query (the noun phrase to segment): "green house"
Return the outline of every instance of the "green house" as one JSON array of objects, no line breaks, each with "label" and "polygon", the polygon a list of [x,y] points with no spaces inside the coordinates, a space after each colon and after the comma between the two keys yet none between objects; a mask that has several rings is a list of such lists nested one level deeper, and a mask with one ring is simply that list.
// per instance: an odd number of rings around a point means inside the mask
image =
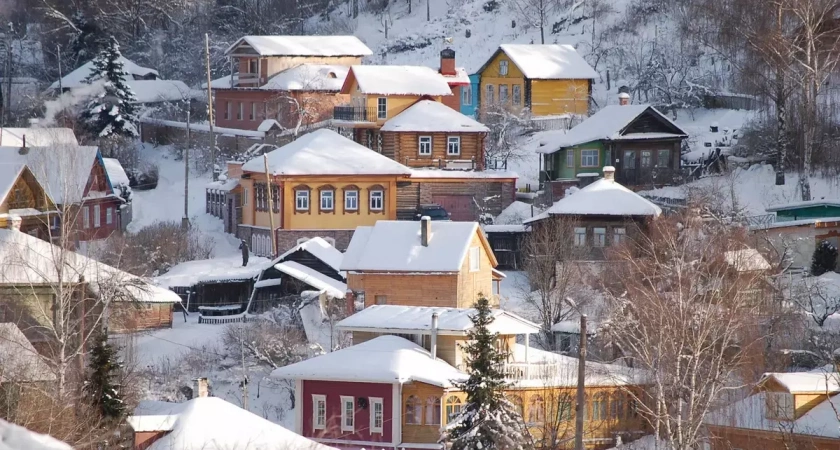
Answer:
[{"label": "green house", "polygon": [[611,105],[604,108],[567,132],[548,131],[537,152],[543,154],[541,181],[562,181],[603,175],[603,167],[612,166],[616,167],[615,180],[626,186],[661,185],[671,184],[679,173],[682,141],[687,138],[687,133],[677,125],[650,105]]},{"label": "green house", "polygon": [[809,219],[830,218],[835,218],[840,217],[840,200],[829,200],[821,199],[817,200],[805,201],[786,204],[772,205],[766,208],[767,213],[776,213],[776,221],[780,222]]}]

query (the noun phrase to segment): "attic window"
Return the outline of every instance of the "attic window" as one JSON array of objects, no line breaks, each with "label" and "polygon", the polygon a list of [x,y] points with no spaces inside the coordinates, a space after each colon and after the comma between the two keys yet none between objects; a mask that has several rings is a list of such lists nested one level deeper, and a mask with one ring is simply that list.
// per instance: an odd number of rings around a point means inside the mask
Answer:
[{"label": "attic window", "polygon": [[508,61],[506,60],[500,60],[499,63],[499,75],[504,76],[508,75]]},{"label": "attic window", "polygon": [[469,250],[469,263],[471,272],[476,272],[480,270],[480,254],[479,247],[471,247]]},{"label": "attic window", "polygon": [[327,75],[327,77],[333,79],[337,78],[337,76],[335,72],[329,72]]}]

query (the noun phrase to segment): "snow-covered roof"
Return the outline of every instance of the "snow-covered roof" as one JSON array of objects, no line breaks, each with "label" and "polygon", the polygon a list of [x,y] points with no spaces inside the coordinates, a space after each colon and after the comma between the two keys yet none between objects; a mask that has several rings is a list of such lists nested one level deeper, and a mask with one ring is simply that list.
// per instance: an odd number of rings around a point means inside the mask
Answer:
[{"label": "snow-covered roof", "polygon": [[201,91],[191,90],[184,82],[177,80],[129,80],[127,83],[136,97],[136,103],[149,103],[164,102],[183,101],[195,98],[200,98],[205,94]]},{"label": "snow-covered roof", "polygon": [[524,222],[528,224],[555,215],[578,216],[585,215],[624,216],[648,216],[659,217],[662,212],[661,208],[622,185],[611,179],[602,178],[554,203],[548,210]]},{"label": "snow-covered roof", "polygon": [[307,252],[314,256],[335,270],[340,271],[341,262],[343,258],[343,254],[321,237],[314,237],[299,244],[282,254],[274,260],[274,263],[280,262],[284,260],[289,256],[294,253],[302,250]]},{"label": "snow-covered roof", "polygon": [[527,78],[534,79],[596,79],[599,75],[571,45],[548,44],[544,45],[534,44],[502,44],[500,48],[513,62]]},{"label": "snow-covered roof", "polygon": [[517,224],[509,225],[496,225],[493,224],[489,225],[483,225],[482,228],[486,233],[521,233],[528,232],[527,226],[522,224],[516,225]]},{"label": "snow-covered roof", "polygon": [[290,35],[258,36],[251,36],[241,37],[224,52],[228,54],[234,53],[235,49],[244,43],[251,47],[261,56],[324,56],[328,57],[349,56],[356,56],[360,57],[371,55],[372,51],[358,38],[354,36],[294,36]]},{"label": "snow-covered roof", "polygon": [[267,258],[259,257],[251,257],[247,266],[243,267],[241,256],[237,255],[203,260],[189,261],[176,265],[164,274],[153,279],[157,285],[163,287],[185,287],[204,282],[256,279],[262,271],[269,267],[271,263]]},{"label": "snow-covered roof", "polygon": [[102,158],[107,175],[113,187],[114,186],[122,185],[127,186],[129,185],[129,179],[119,160],[112,158]]},{"label": "snow-covered roof", "polygon": [[[671,125],[680,132],[676,134],[669,134],[668,137],[683,137],[687,135],[681,128],[650,105],[608,105],[565,133],[557,132],[545,137],[545,143],[536,152],[543,153],[553,153],[563,148],[601,140],[615,140],[621,138],[625,129],[638,117],[647,111],[657,116],[666,123]],[[639,135],[649,133],[633,133],[638,140]],[[658,135],[662,133],[653,133]]]},{"label": "snow-covered roof", "polygon": [[508,225],[520,225],[524,223],[524,221],[541,212],[540,208],[534,205],[520,201],[514,201],[497,216],[495,218],[493,222],[493,226]]},{"label": "snow-covered roof", "polygon": [[[431,221],[428,246],[422,246],[420,238],[421,221],[377,221],[374,226],[357,227],[341,265],[341,269],[345,271],[419,272],[459,272],[479,225],[474,222]],[[491,260],[495,263],[493,253],[489,251]],[[479,233],[480,238],[484,239],[483,234]]]},{"label": "snow-covered roof", "polygon": [[7,382],[23,383],[55,380],[55,374],[15,323],[0,323],[0,362],[0,384]]},{"label": "snow-covered roof", "polygon": [[276,369],[271,374],[271,378],[382,383],[404,383],[415,381],[450,388],[452,380],[466,380],[467,375],[440,359],[432,359],[429,351],[418,345],[401,337],[387,335],[377,337],[369,341]]},{"label": "snow-covered roof", "polygon": [[165,435],[150,445],[147,450],[225,450],[234,449],[263,450],[334,450],[333,448],[313,441],[217,397],[200,397],[181,403],[173,403],[157,401],[141,401],[127,421],[136,432],[147,431],[169,431]]},{"label": "snow-covered roof", "polygon": [[804,435],[840,438],[840,429],[835,409],[840,408],[840,399],[836,396],[823,401],[815,406],[800,417],[792,421],[780,421],[767,418],[767,392],[759,392],[706,415],[704,422],[709,425],[766,431],[786,434],[791,433]]},{"label": "snow-covered roof", "polygon": [[35,127],[31,128],[4,128],[0,129],[0,146],[17,147],[22,147],[25,138],[26,146],[39,147],[46,147],[58,145],[69,145],[78,146],[78,141],[72,129],[59,127],[52,128],[42,127]]},{"label": "snow-covered roof", "polygon": [[514,179],[518,178],[518,174],[514,172],[499,171],[491,170],[482,171],[472,170],[450,169],[424,168],[415,168],[411,170],[411,178],[452,178],[461,179],[465,178],[486,179]]},{"label": "snow-covered roof", "polygon": [[70,446],[47,435],[36,433],[25,428],[5,421],[0,418],[0,450],[73,450]]},{"label": "snow-covered roof", "polygon": [[772,380],[784,387],[787,391],[793,394],[800,393],[835,393],[840,392],[840,374],[832,372],[827,372],[820,371],[816,372],[801,372],[779,373],[765,373],[759,382],[760,385]]},{"label": "snow-covered roof", "polygon": [[451,86],[469,85],[470,83],[469,75],[464,67],[459,67],[455,69],[456,73],[454,75],[448,74],[441,74],[447,81],[447,83]]},{"label": "snow-covered roof", "polygon": [[385,122],[380,131],[403,132],[450,132],[454,133],[467,132],[488,132],[489,130],[486,126],[467,116],[439,102],[428,100],[421,100],[386,122]]},{"label": "snow-covered roof", "polygon": [[451,89],[446,79],[438,72],[428,67],[420,66],[372,65],[353,65],[351,69],[352,75],[358,84],[360,92],[364,94],[395,95],[418,95],[443,96],[452,95]]},{"label": "snow-covered roof", "polygon": [[[80,87],[85,84],[84,81],[90,75],[94,68],[93,61],[89,61],[66,75],[62,78],[60,84],[63,89]],[[122,56],[118,59],[123,63],[123,66],[128,75],[124,81],[134,81],[133,76],[145,77],[151,74],[158,78],[159,74],[156,70],[140,66]],[[59,82],[57,81],[51,85],[49,89],[59,89]]]},{"label": "snow-covered roof", "polygon": [[97,163],[98,147],[90,146],[69,145],[29,147],[29,140],[27,136],[27,151],[21,155],[21,147],[6,146],[0,147],[0,159],[6,163],[25,164],[30,170],[56,204],[75,203],[82,201],[93,166]]},{"label": "snow-covered roof", "polygon": [[[511,355],[514,361],[532,363],[531,373],[539,373],[539,377],[531,379],[517,380],[514,385],[521,388],[534,387],[544,388],[551,386],[576,386],[578,378],[578,358],[546,351],[533,347],[527,349],[523,344],[513,344]],[[610,386],[637,385],[646,383],[648,374],[644,371],[623,366],[587,361],[585,367],[585,386]],[[524,358],[527,352],[528,358]]]},{"label": "snow-covered roof", "polygon": [[[474,326],[470,318],[476,314],[476,309],[390,305],[372,305],[344,319],[337,324],[338,328],[347,331],[368,331],[380,333],[425,334],[431,334],[431,318],[434,313],[438,313],[438,334],[447,335],[464,336]],[[537,333],[540,329],[539,325],[522,318],[515,314],[495,308],[492,312],[493,321],[488,327],[491,332],[503,335],[512,335]]]},{"label": "snow-covered roof", "polygon": [[304,91],[340,91],[342,86],[349,71],[349,67],[340,65],[310,64],[303,64],[298,66],[281,71],[269,79],[266,84],[260,87],[261,90]]},{"label": "snow-covered roof", "polygon": [[[551,327],[551,331],[556,332],[574,334],[580,334],[580,320],[565,320],[556,323]],[[590,322],[587,325],[587,335],[595,335],[596,331],[597,325]]]},{"label": "snow-covered roof", "polygon": [[[269,171],[274,175],[408,175],[412,172],[408,168],[385,156],[359,144],[331,130],[319,129],[303,136],[275,150],[268,153]],[[244,172],[265,172],[263,157],[261,156],[250,160],[241,167]]]},{"label": "snow-covered roof", "polygon": [[840,208],[840,200],[822,199],[817,200],[803,201],[780,204],[774,204],[764,208],[768,212],[773,212],[798,209],[813,207],[835,207]]},{"label": "snow-covered roof", "polygon": [[25,169],[25,164],[0,162],[0,201],[2,203],[11,191],[21,174]]},{"label": "snow-covered roof", "polygon": [[724,257],[727,263],[735,268],[735,270],[740,272],[749,271],[769,270],[771,267],[770,263],[766,260],[760,252],[753,248],[747,248],[745,249],[728,251],[724,253]]},{"label": "snow-covered roof", "polygon": [[274,265],[275,269],[303,282],[320,291],[325,291],[330,297],[338,299],[344,298],[347,288],[346,284],[325,275],[311,268],[294,261],[286,261]]},{"label": "snow-covered roof", "polygon": [[[0,260],[4,261],[4,269],[0,274],[0,284],[24,285],[28,286],[55,283],[62,279],[66,281],[78,281],[83,277],[90,289],[103,295],[111,296],[116,301],[134,301],[144,303],[177,303],[181,300],[174,292],[149,284],[143,279],[79,254],[61,248],[23,232],[0,228]],[[63,268],[55,262],[60,258],[64,260]]]}]

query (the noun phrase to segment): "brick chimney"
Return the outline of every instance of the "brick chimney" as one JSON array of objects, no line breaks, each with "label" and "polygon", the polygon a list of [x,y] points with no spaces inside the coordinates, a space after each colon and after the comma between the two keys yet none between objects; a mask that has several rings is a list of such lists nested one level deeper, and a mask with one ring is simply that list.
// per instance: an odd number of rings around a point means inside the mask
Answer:
[{"label": "brick chimney", "polygon": [[428,247],[431,234],[431,220],[429,216],[423,216],[420,221],[421,241],[421,246]]},{"label": "brick chimney", "polygon": [[194,381],[193,394],[193,398],[204,397],[209,397],[209,385],[208,378],[204,377],[200,377],[193,380]]},{"label": "brick chimney", "polygon": [[8,219],[7,225],[9,230],[20,231],[22,222],[22,218],[20,216],[16,215],[11,215]]},{"label": "brick chimney", "polygon": [[619,100],[619,105],[625,106],[630,104],[631,97],[629,92],[629,88],[626,86],[623,86],[619,87],[619,92],[618,96]]},{"label": "brick chimney", "polygon": [[227,178],[232,179],[241,178],[242,174],[242,168],[243,162],[229,161],[227,163]]},{"label": "brick chimney", "polygon": [[443,75],[456,75],[455,62],[455,51],[449,48],[446,48],[440,52],[440,68],[439,72]]},{"label": "brick chimney", "polygon": [[615,170],[616,170],[614,166],[605,166],[603,169],[603,178],[610,181],[614,182],[615,180]]}]

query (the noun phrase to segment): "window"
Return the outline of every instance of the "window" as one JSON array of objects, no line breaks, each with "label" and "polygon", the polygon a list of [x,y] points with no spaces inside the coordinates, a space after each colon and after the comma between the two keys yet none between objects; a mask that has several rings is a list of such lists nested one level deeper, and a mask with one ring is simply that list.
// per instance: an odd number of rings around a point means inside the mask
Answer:
[{"label": "window", "polygon": [[479,247],[470,247],[469,252],[469,257],[470,271],[475,272],[480,270],[480,254]]},{"label": "window", "polygon": [[90,228],[89,206],[85,206],[82,208],[83,222],[83,227],[86,229]]},{"label": "window", "polygon": [[460,155],[460,137],[456,136],[448,136],[447,139],[447,155]]},{"label": "window", "polygon": [[558,350],[562,352],[570,352],[572,347],[572,343],[570,334],[565,333],[559,333],[559,339],[557,340],[558,344]]},{"label": "window", "polygon": [[782,420],[792,420],[794,416],[794,407],[792,394],[785,392],[765,392],[766,398],[767,418]]},{"label": "window", "polygon": [[508,99],[508,85],[499,85],[499,102],[503,104],[507,103]]},{"label": "window", "polygon": [[250,59],[249,62],[249,73],[256,74],[258,71],[258,61],[255,59]]},{"label": "window", "polygon": [[296,190],[296,210],[309,210],[309,191],[305,190]]},{"label": "window", "polygon": [[387,119],[387,98],[383,97],[379,97],[377,101],[377,119]]},{"label": "window", "polygon": [[461,87],[461,101],[462,105],[472,105],[472,85],[465,85]]},{"label": "window", "polygon": [[515,105],[521,105],[522,98],[521,97],[521,85],[513,85],[512,88],[512,103]]},{"label": "window", "polygon": [[106,209],[106,224],[109,225],[113,224],[113,208],[109,207],[107,208]]},{"label": "window", "polygon": [[264,183],[255,183],[254,185],[255,207],[256,211],[262,211],[260,212],[268,211],[268,206],[267,185]]},{"label": "window", "polygon": [[428,398],[426,402],[425,419],[425,425],[441,425],[441,401],[440,397],[433,396]]},{"label": "window", "polygon": [[237,120],[242,120],[244,115],[244,102],[239,102],[238,105],[239,106],[237,116]]},{"label": "window", "polygon": [[344,193],[345,198],[344,199],[345,210],[354,211],[358,210],[358,191],[354,190],[349,190]]},{"label": "window", "polygon": [[379,211],[383,210],[383,201],[384,195],[383,191],[379,190],[375,190],[370,192],[369,205],[370,209],[375,211]]},{"label": "window", "polygon": [[384,417],[384,403],[382,398],[371,397],[369,398],[371,415],[370,420],[370,431],[373,433],[383,434]]},{"label": "window", "polygon": [[666,149],[658,150],[657,155],[657,160],[656,167],[665,168],[669,167],[670,151]]},{"label": "window", "polygon": [[456,396],[451,396],[446,399],[445,406],[446,404],[446,413],[447,421],[450,422],[458,415],[460,414],[463,404],[460,398]]},{"label": "window", "polygon": [[607,420],[607,397],[602,393],[595,395],[592,404],[592,420]]},{"label": "window", "polygon": [[514,406],[517,412],[520,416],[520,417],[524,417],[524,407],[522,398],[518,396],[513,395],[509,399]]},{"label": "window", "polygon": [[419,149],[418,151],[420,155],[431,155],[432,151],[432,136],[419,136],[418,141],[419,139]]},{"label": "window", "polygon": [[610,405],[610,415],[612,419],[620,419],[624,418],[624,401],[622,393],[616,393]]},{"label": "window", "polygon": [[228,120],[231,117],[232,103],[228,101],[225,102],[224,119]]},{"label": "window", "polygon": [[650,168],[652,163],[652,152],[648,150],[644,150],[646,151],[641,151],[641,167],[644,168]]},{"label": "window", "polygon": [[249,204],[249,192],[247,188],[243,188],[243,198],[242,196],[243,201],[243,205],[246,206]]},{"label": "window", "polygon": [[330,211],[334,209],[334,190],[323,190],[320,194],[320,209]]},{"label": "window", "polygon": [[494,86],[491,84],[487,84],[485,90],[486,88],[486,105],[491,105],[494,101]]},{"label": "window", "polygon": [[594,149],[585,149],[581,151],[581,167],[597,167],[599,163],[599,159],[598,150]]},{"label": "window", "polygon": [[562,393],[560,397],[562,398],[558,399],[557,408],[557,418],[558,422],[568,421],[572,421],[572,412],[573,406],[572,402],[568,398],[562,397]]},{"label": "window", "polygon": [[599,227],[595,227],[593,230],[593,245],[596,247],[604,247],[606,244],[606,228]]},{"label": "window", "polygon": [[405,408],[405,423],[413,425],[422,425],[422,402],[415,396],[413,395],[408,397],[406,401]]},{"label": "window", "polygon": [[382,153],[383,141],[383,137],[381,133],[377,133],[376,142],[377,147],[376,149],[378,153]]},{"label": "window", "polygon": [[613,245],[620,245],[625,241],[626,237],[626,229],[624,228],[613,228]]},{"label": "window", "polygon": [[101,208],[99,204],[93,206],[93,224],[95,228],[99,228],[101,225]]},{"label": "window", "polygon": [[251,105],[251,109],[249,119],[253,121],[254,120],[256,120],[257,116],[257,106],[256,102],[252,102]]},{"label": "window", "polygon": [[387,296],[385,295],[375,295],[375,304],[378,305],[386,305],[387,303]]},{"label": "window", "polygon": [[355,401],[354,397],[350,396],[341,396],[341,403],[342,407],[341,414],[341,431],[347,431],[354,432],[354,423]]},{"label": "window", "polygon": [[540,395],[534,395],[531,399],[528,409],[527,422],[529,424],[536,424],[543,423],[545,415],[544,412],[544,401]]},{"label": "window", "polygon": [[636,158],[635,151],[630,151],[628,150],[624,152],[624,161],[623,161],[625,169],[636,169]]},{"label": "window", "polygon": [[321,430],[325,429],[326,425],[326,396],[322,395],[313,395],[313,429],[317,430]]},{"label": "window", "polygon": [[568,168],[574,168],[575,166],[575,158],[574,151],[573,149],[569,149],[565,151],[566,157],[565,166]]},{"label": "window", "polygon": [[574,245],[579,247],[586,245],[586,227],[574,227]]},{"label": "window", "polygon": [[504,76],[508,75],[508,61],[506,60],[500,60],[499,63],[499,75]]}]

